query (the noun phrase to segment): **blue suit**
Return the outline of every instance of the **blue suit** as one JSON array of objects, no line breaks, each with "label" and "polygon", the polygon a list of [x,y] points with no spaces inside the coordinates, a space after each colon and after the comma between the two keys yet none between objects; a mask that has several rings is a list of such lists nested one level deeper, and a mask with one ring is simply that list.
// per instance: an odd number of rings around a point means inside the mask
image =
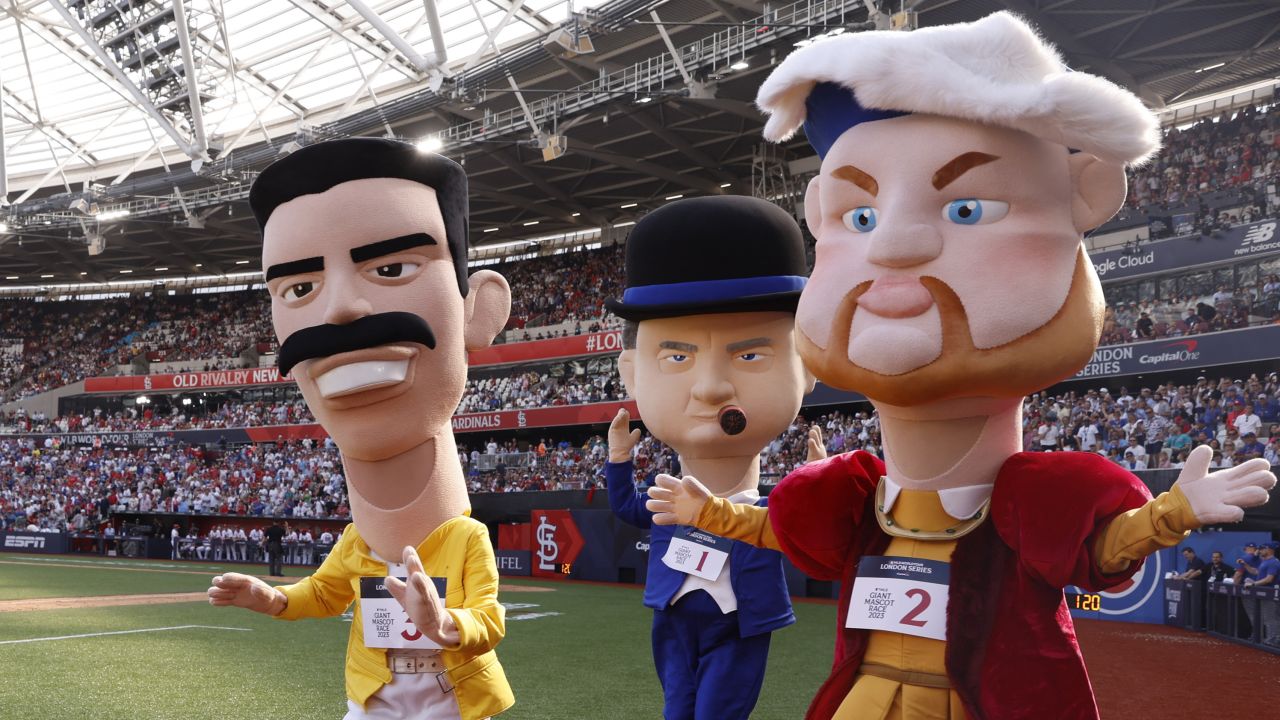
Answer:
[{"label": "blue suit", "polygon": [[[635,490],[632,462],[610,463],[605,468],[611,510],[623,521],[651,532],[644,605],[655,610],[652,637],[654,659],[665,698],[665,720],[746,720],[754,707],[763,681],[771,632],[795,622],[783,571],[781,554],[734,541],[729,556],[730,584],[738,602],[738,609],[725,615],[707,592],[698,589],[671,603],[688,576],[662,562],[676,527],[651,524],[652,514],[645,506],[646,495]],[[763,498],[756,504],[767,505]]]}]

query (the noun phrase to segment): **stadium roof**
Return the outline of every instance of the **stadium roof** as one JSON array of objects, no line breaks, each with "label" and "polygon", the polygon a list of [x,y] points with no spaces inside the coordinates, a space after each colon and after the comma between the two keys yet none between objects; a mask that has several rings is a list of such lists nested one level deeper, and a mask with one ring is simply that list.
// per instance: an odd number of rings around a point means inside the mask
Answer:
[{"label": "stadium roof", "polygon": [[[0,80],[3,84],[3,152],[9,209],[0,213],[0,287],[230,273],[257,268],[258,239],[243,196],[255,172],[285,151],[319,139],[352,135],[388,135],[440,144],[442,152],[465,163],[473,184],[473,245],[490,246],[561,232],[610,235],[646,211],[677,196],[728,192],[761,194],[784,202],[802,189],[804,161],[812,155],[803,140],[770,149],[760,143],[761,117],[750,103],[765,74],[796,45],[818,35],[886,26],[904,5],[922,27],[974,19],[1007,8],[1029,17],[1077,69],[1103,74],[1158,108],[1263,81],[1266,96],[1280,68],[1280,2],[1228,0],[880,0],[825,0],[766,3],[736,0],[133,0],[0,0]],[[101,254],[87,254],[87,242],[101,243]]]}]

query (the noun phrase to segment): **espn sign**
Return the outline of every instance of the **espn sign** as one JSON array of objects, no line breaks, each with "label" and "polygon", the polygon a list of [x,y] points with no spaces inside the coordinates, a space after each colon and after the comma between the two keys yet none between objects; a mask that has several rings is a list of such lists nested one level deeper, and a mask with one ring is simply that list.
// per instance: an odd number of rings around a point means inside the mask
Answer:
[{"label": "espn sign", "polygon": [[27,550],[28,549],[44,549],[46,542],[45,538],[36,536],[29,536],[9,535],[4,538],[3,546],[7,548]]},{"label": "espn sign", "polygon": [[0,551],[58,554],[67,552],[68,548],[67,536],[59,533],[0,533]]}]

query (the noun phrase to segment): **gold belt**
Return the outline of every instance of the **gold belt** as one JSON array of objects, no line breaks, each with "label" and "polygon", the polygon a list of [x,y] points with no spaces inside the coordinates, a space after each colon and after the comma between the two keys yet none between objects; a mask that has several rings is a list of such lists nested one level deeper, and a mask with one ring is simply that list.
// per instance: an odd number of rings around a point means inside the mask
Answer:
[{"label": "gold belt", "polygon": [[921,672],[905,671],[888,666],[870,663],[863,663],[859,668],[860,673],[908,685],[941,689],[950,689],[952,686],[949,678],[945,675]]}]

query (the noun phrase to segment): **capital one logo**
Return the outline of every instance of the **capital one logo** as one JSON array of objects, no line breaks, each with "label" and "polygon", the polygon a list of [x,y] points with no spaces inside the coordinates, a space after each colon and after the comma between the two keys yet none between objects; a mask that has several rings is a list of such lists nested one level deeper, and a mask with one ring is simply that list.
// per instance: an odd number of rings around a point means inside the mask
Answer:
[{"label": "capital one logo", "polygon": [[1267,222],[1256,225],[1248,230],[1244,236],[1241,243],[1242,246],[1269,241],[1273,238],[1277,226],[1276,222]]},{"label": "capital one logo", "polygon": [[546,575],[559,575],[565,565],[570,565],[575,561],[584,545],[584,541],[569,510],[536,510],[531,512],[531,518],[533,525],[533,549],[538,561],[533,570],[535,574]]}]

